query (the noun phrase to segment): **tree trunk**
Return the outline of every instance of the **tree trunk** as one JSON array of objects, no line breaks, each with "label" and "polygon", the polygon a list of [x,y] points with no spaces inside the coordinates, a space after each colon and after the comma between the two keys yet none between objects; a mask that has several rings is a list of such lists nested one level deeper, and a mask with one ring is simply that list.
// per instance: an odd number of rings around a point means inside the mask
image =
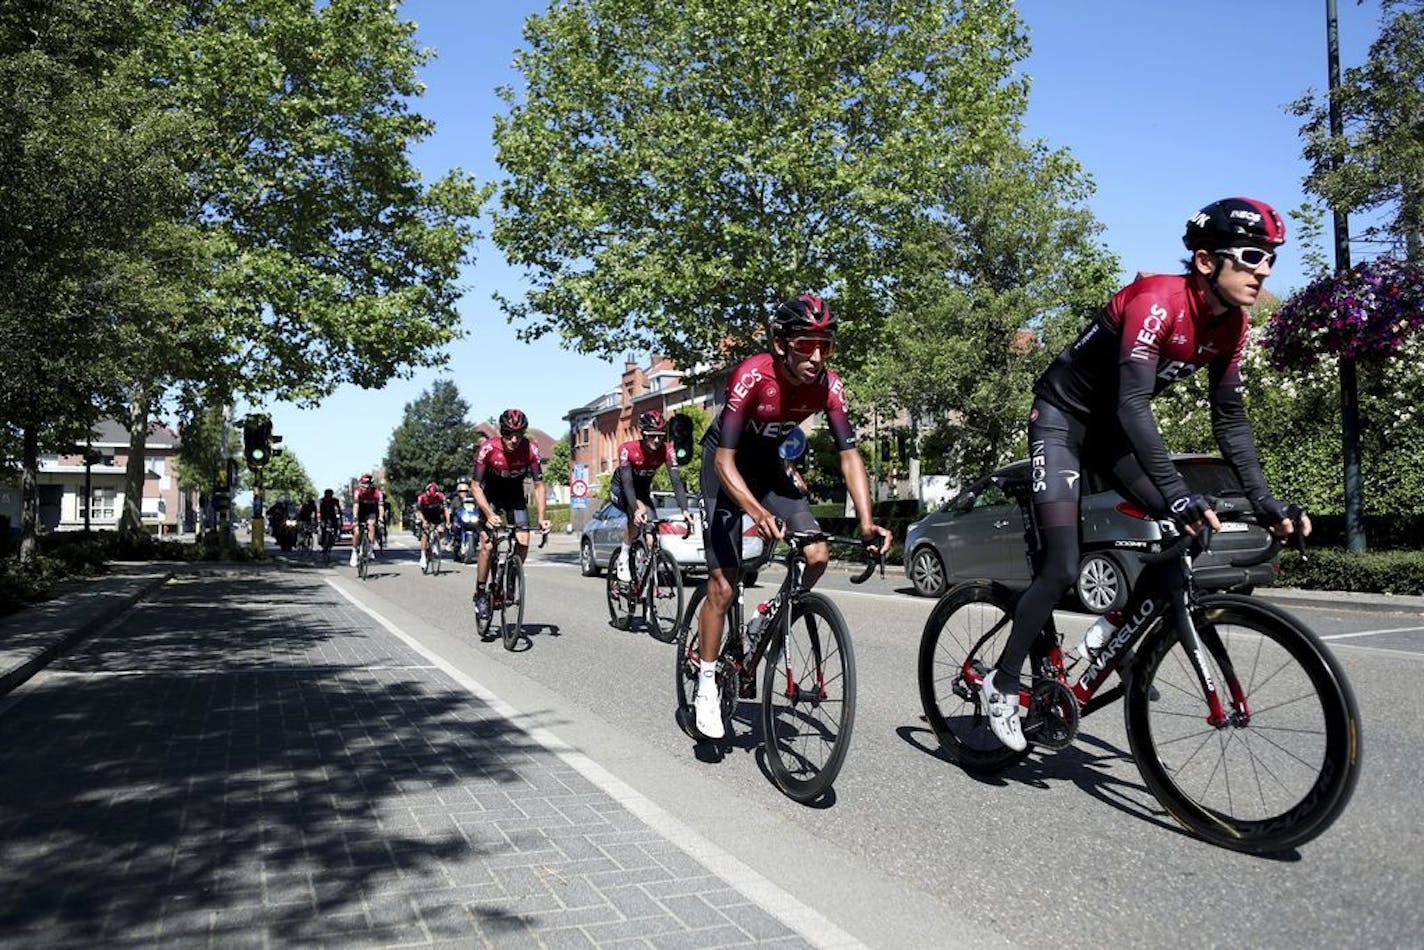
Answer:
[{"label": "tree trunk", "polygon": [[38,430],[32,423],[23,427],[22,440],[22,503],[20,549],[20,563],[27,567],[33,565],[37,551],[38,497],[37,483],[38,461]]},{"label": "tree trunk", "polygon": [[127,421],[130,441],[125,474],[125,495],[119,533],[121,539],[132,541],[144,533],[142,517],[142,503],[145,478],[145,453],[152,399],[150,391],[140,390],[134,394],[129,410]]}]

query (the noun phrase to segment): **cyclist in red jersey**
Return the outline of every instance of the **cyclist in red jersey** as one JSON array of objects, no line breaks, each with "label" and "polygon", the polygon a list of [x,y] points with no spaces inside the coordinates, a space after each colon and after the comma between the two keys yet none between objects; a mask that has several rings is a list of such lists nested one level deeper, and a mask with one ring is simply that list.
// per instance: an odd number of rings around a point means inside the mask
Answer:
[{"label": "cyclist in red jersey", "polygon": [[[789,474],[777,450],[787,433],[815,412],[824,412],[839,454],[842,473],[857,513],[861,535],[868,546],[883,553],[890,547],[891,533],[872,522],[870,485],[847,413],[843,382],[824,363],[834,350],[837,320],[825,300],[808,293],[778,305],[771,322],[771,351],[745,359],[730,372],[723,408],[703,437],[702,488],[708,520],[705,530],[708,577],[705,608],[699,614],[699,646],[702,663],[694,706],[698,731],[707,738],[722,738],[724,731],[714,673],[726,612],[733,594],[735,573],[741,570],[741,520],[744,512],[751,516],[760,534],[768,540],[782,537],[783,528],[794,532],[819,530],[805,494]],[[825,543],[806,547],[805,586],[813,586],[828,565],[829,551]]]},{"label": "cyclist in red jersey", "polygon": [[384,494],[381,490],[375,487],[373,475],[363,473],[358,480],[358,486],[353,499],[353,505],[355,512],[352,535],[352,548],[350,564],[353,568],[357,566],[360,533],[365,530],[371,539],[371,555],[373,559],[376,555],[375,531],[377,521],[384,518],[386,504]]},{"label": "cyclist in red jersey", "polygon": [[685,487],[672,447],[666,440],[666,422],[660,410],[648,410],[639,415],[640,439],[624,442],[619,449],[619,466],[612,481],[611,502],[627,516],[617,571],[618,578],[626,582],[632,579],[629,570],[629,551],[637,530],[645,523],[655,508],[651,495],[651,485],[658,468],[667,465],[675,496],[685,521],[692,523]]},{"label": "cyclist in red jersey", "polygon": [[435,535],[437,540],[445,534],[449,527],[450,515],[445,496],[436,482],[430,482],[424,492],[417,497],[416,504],[418,523],[422,528],[420,532],[421,545],[420,564],[422,571],[427,567],[431,533],[424,531],[423,526],[433,526],[437,528]]},{"label": "cyclist in red jersey", "polygon": [[[1190,533],[1220,524],[1204,497],[1191,491],[1169,459],[1149,401],[1170,384],[1206,365],[1213,431],[1225,458],[1235,469],[1255,510],[1283,537],[1298,527],[1268,489],[1242,399],[1241,361],[1249,329],[1248,307],[1255,303],[1286,233],[1279,215],[1267,204],[1244,197],[1213,202],[1189,220],[1183,240],[1191,255],[1186,275],[1143,277],[1117,292],[1100,316],[1061,353],[1035,383],[1028,430],[1033,506],[1040,526],[1042,559],[1032,582],[1017,603],[1010,637],[993,670],[985,676],[980,697],[994,733],[1009,749],[1026,749],[1018,708],[1019,676],[1029,648],[1079,569],[1079,505],[1083,471],[1098,471],[1123,495],[1158,518],[1174,518]],[[1309,535],[1310,520],[1302,515],[1298,529]]]},{"label": "cyclist in red jersey", "polygon": [[[516,538],[516,554],[522,559],[527,558],[529,521],[523,483],[526,477],[532,478],[538,525],[543,534],[550,530],[550,522],[545,518],[546,493],[538,447],[524,436],[529,424],[525,413],[517,409],[507,409],[499,417],[500,437],[487,439],[479,448],[474,461],[471,493],[481,513],[483,521],[494,528],[504,524],[502,512],[522,529]],[[473,599],[478,617],[482,621],[489,615],[490,603],[486,589],[492,543],[488,536],[481,534],[477,568],[477,583]]]}]

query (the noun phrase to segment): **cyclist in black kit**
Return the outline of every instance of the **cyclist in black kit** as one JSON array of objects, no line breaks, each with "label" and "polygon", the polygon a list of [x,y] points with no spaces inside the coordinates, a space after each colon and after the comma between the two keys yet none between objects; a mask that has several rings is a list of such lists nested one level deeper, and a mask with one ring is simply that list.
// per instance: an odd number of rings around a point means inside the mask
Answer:
[{"label": "cyclist in black kit", "polygon": [[[1191,492],[1171,462],[1149,402],[1167,386],[1206,365],[1213,431],[1226,459],[1236,471],[1255,510],[1282,536],[1297,530],[1286,508],[1270,494],[1256,451],[1253,433],[1244,411],[1240,365],[1250,326],[1246,308],[1254,304],[1285,237],[1284,224],[1269,204],[1243,197],[1213,202],[1188,221],[1183,242],[1191,253],[1187,275],[1143,277],[1116,293],[1103,312],[1037,379],[1029,422],[1032,501],[1040,528],[1042,559],[1034,579],[1017,603],[1010,637],[994,669],[984,677],[981,698],[995,736],[1012,750],[1027,748],[1020,721],[1018,677],[1031,644],[1076,576],[1079,564],[1079,506],[1083,470],[1102,473],[1119,492],[1158,518],[1172,517],[1194,534],[1204,523],[1219,528],[1218,518],[1201,495]],[[1308,536],[1310,520],[1302,515],[1299,530]]]}]

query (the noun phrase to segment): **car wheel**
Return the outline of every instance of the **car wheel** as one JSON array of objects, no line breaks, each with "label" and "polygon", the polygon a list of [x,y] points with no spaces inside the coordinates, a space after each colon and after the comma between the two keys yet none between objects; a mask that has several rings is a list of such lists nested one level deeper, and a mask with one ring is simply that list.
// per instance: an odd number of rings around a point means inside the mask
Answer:
[{"label": "car wheel", "polygon": [[1119,610],[1125,605],[1129,592],[1129,585],[1126,574],[1119,562],[1108,553],[1092,553],[1082,559],[1076,587],[1076,595],[1081,605],[1091,613],[1102,614],[1110,610]]},{"label": "car wheel", "polygon": [[580,568],[583,576],[597,576],[600,572],[594,554],[592,543],[586,537],[582,542],[580,548]]},{"label": "car wheel", "polygon": [[917,549],[911,562],[910,578],[916,590],[920,595],[928,597],[940,597],[944,592],[947,585],[946,573],[942,560],[935,549],[927,544]]}]

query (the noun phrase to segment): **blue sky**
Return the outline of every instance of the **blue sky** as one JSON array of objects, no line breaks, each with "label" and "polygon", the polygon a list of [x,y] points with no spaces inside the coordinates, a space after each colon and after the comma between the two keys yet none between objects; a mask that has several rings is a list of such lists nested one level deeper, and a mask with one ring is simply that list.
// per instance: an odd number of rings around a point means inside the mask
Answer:
[{"label": "blue sky", "polygon": [[[1240,194],[1266,199],[1284,213],[1304,201],[1297,122],[1283,107],[1308,88],[1323,89],[1326,83],[1324,0],[1202,0],[1189,4],[1112,0],[1020,0],[1018,6],[1030,32],[1034,52],[1021,69],[1033,79],[1028,134],[1069,149],[1092,177],[1098,190],[1089,205],[1106,228],[1103,238],[1122,258],[1125,279],[1137,270],[1172,271],[1183,254],[1179,234],[1188,215],[1213,199]],[[321,490],[377,465],[406,405],[439,378],[453,378],[478,422],[514,404],[527,411],[534,425],[558,436],[564,413],[615,386],[620,366],[562,350],[551,340],[522,345],[490,295],[498,290],[517,296],[522,280],[488,240],[478,243],[460,307],[466,336],[451,346],[448,370],[425,370],[373,392],[344,387],[314,410],[273,404],[274,425]],[[511,66],[524,18],[547,7],[532,0],[407,0],[401,14],[418,24],[418,40],[438,53],[423,73],[428,92],[416,107],[436,123],[436,133],[416,148],[415,160],[429,180],[458,164],[485,182],[500,177],[491,140],[494,116],[503,111],[495,86],[520,83]],[[1340,0],[1341,64],[1360,64],[1379,29],[1379,3]],[[1269,286],[1280,295],[1303,283],[1299,246],[1286,248]]]}]

